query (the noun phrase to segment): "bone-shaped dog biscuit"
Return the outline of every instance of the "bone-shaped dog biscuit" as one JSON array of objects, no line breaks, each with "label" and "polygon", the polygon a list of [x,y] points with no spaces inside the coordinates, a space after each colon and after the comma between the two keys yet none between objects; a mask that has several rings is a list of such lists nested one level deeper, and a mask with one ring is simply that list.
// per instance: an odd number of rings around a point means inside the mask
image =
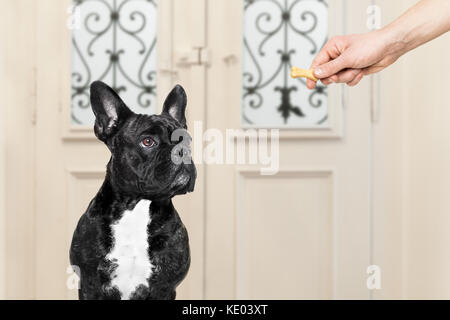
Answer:
[{"label": "bone-shaped dog biscuit", "polygon": [[314,76],[314,72],[313,69],[308,69],[310,70],[303,69],[293,66],[291,69],[291,76],[292,78],[296,78],[303,77],[311,80],[316,82],[319,80]]}]

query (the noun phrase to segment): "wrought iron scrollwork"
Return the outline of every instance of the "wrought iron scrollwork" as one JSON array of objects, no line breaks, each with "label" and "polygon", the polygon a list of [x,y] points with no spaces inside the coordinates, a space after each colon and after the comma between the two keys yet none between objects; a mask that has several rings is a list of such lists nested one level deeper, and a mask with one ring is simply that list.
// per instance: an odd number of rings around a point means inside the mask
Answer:
[{"label": "wrought iron scrollwork", "polygon": [[[108,79],[108,84],[119,93],[124,92],[132,88],[136,91],[136,105],[141,108],[149,108],[155,99],[156,93],[156,69],[149,67],[149,63],[156,53],[156,31],[149,40],[147,29],[150,22],[154,25],[154,21],[149,21],[149,10],[153,10],[155,17],[157,7],[156,0],[73,0],[74,12],[79,12],[81,20],[79,26],[82,30],[81,35],[75,29],[72,35],[73,59],[77,59],[77,68],[72,69],[72,122],[76,124],[86,124],[83,120],[78,118],[76,114],[77,108],[82,109],[89,108],[89,89],[90,83],[96,80],[103,80]],[[125,61],[131,61],[137,68],[131,68],[123,65]],[[100,67],[99,59],[107,62]],[[79,40],[78,35],[85,37]],[[145,2],[144,11],[142,8]],[[79,45],[83,41],[83,46]],[[131,52],[132,57],[128,56]]]},{"label": "wrought iron scrollwork", "polygon": [[[320,21],[318,16],[312,7],[322,6],[327,9],[327,0],[244,0],[244,12],[245,20],[249,17],[248,13],[252,10],[252,21],[246,21],[246,24],[251,24],[252,34],[244,33],[244,47],[247,63],[244,67],[243,78],[243,122],[251,125],[256,123],[246,111],[261,108],[265,102],[265,96],[262,91],[271,88],[271,95],[278,92],[280,99],[279,106],[270,106],[277,109],[285,125],[291,116],[304,118],[308,116],[302,106],[298,106],[298,102],[294,102],[292,97],[294,92],[304,91],[309,96],[306,100],[309,108],[326,108],[325,100],[327,96],[327,88],[319,84],[315,90],[309,92],[306,88],[306,81],[302,79],[290,80],[290,69],[293,63],[293,57],[298,54],[307,55],[312,58],[327,41],[327,35],[325,31],[318,35],[315,31],[320,23],[327,25],[327,21]],[[323,115],[313,124],[323,124],[327,118],[326,109]],[[270,62],[268,63],[267,56],[271,54]],[[294,61],[301,64],[300,60]],[[255,38],[259,40],[255,43]],[[292,39],[296,39],[294,44]]]}]

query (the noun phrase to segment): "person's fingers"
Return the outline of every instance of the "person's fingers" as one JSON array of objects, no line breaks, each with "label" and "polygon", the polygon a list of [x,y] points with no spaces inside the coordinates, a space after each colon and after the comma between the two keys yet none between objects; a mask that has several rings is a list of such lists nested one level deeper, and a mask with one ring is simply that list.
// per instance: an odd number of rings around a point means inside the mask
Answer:
[{"label": "person's fingers", "polygon": [[[321,50],[317,55],[312,62],[309,68],[314,70],[318,65],[324,64],[330,61],[331,58],[327,48],[331,45],[329,41]],[[316,86],[316,82],[311,80],[307,79],[307,88],[310,89],[314,89]]]},{"label": "person's fingers", "polygon": [[[328,63],[340,55],[340,51],[336,44],[338,38],[335,37],[327,41],[327,42],[316,56],[310,66],[310,69],[313,69],[315,71],[318,66]],[[312,89],[316,88],[316,82],[311,80],[307,80],[307,88]],[[330,84],[333,81],[325,81],[326,85]],[[323,82],[323,78],[321,81]],[[318,78],[320,77],[315,76]]]},{"label": "person's fingers", "polygon": [[326,78],[320,80],[323,84],[327,86],[331,84],[332,83],[345,83],[350,86],[354,86],[357,85],[364,76],[364,74],[362,70],[358,69],[348,69],[330,77]]},{"label": "person's fingers", "polygon": [[310,66],[311,68],[315,68],[316,66],[324,64],[330,61],[331,59],[331,58],[328,51],[327,52],[327,47],[325,47],[321,49],[321,50],[314,59]]},{"label": "person's fingers", "polygon": [[325,78],[327,79],[322,79],[320,80],[323,84],[327,86],[331,84],[332,82],[333,84],[333,80],[330,78]]},{"label": "person's fingers", "polygon": [[350,82],[358,76],[363,71],[360,69],[348,69],[341,71],[334,75],[330,77],[335,83],[346,83]]},{"label": "person's fingers", "polygon": [[309,79],[307,79],[307,88],[310,89],[314,89],[316,86],[316,82]]},{"label": "person's fingers", "polygon": [[348,67],[347,60],[348,59],[344,56],[340,55],[339,57],[324,64],[320,65],[315,68],[314,69],[314,73],[315,77],[320,79],[327,78],[331,76]]},{"label": "person's fingers", "polygon": [[347,85],[352,87],[356,85],[360,82],[364,75],[362,72],[360,73],[351,81],[347,83]]},{"label": "person's fingers", "polygon": [[363,71],[365,75],[369,75],[372,74],[377,73],[384,69],[384,67],[376,65],[372,65],[374,66],[367,67],[363,69]]}]

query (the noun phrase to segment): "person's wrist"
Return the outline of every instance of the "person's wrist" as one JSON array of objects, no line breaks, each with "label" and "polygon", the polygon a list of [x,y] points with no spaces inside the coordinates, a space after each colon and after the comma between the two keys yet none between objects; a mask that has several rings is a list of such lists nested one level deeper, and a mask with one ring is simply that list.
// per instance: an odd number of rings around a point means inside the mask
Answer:
[{"label": "person's wrist", "polygon": [[408,43],[406,39],[406,34],[399,28],[395,25],[391,24],[377,31],[381,40],[384,44],[384,49],[387,55],[394,55],[398,56],[402,55],[408,51]]}]

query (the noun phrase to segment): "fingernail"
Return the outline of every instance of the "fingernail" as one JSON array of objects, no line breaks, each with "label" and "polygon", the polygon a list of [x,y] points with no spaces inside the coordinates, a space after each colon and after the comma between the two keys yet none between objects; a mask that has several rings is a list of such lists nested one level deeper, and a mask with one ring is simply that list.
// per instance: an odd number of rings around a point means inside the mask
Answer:
[{"label": "fingernail", "polygon": [[315,72],[315,76],[320,76],[322,74],[322,70],[320,69],[315,69],[314,74]]}]

